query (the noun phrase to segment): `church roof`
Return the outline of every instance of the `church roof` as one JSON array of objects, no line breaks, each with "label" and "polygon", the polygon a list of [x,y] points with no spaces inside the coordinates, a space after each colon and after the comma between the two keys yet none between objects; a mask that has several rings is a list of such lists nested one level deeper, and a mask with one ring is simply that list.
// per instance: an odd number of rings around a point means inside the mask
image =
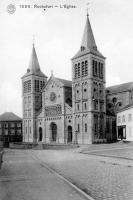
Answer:
[{"label": "church roof", "polygon": [[39,63],[36,52],[34,45],[33,43],[33,46],[30,60],[29,65],[27,71],[27,73],[23,76],[34,75],[41,76],[42,77],[46,77],[47,79],[47,76],[41,71]]},{"label": "church roof", "polygon": [[87,18],[85,27],[82,40],[81,44],[81,48],[80,49],[72,59],[74,59],[78,57],[80,57],[86,54],[91,53],[95,55],[99,56],[103,58],[106,58],[98,51],[95,40],[91,26],[88,14],[87,17]]},{"label": "church roof", "polygon": [[22,120],[20,117],[15,114],[11,112],[6,112],[1,115],[0,114],[0,119],[1,123],[3,121],[18,121]]},{"label": "church roof", "polygon": [[94,55],[98,56],[104,59],[106,58],[99,52],[99,50],[90,49],[92,50],[88,49],[84,49],[82,52],[81,48],[75,55],[72,59],[72,60],[85,55],[89,53],[93,54]]},{"label": "church roof", "polygon": [[117,113],[121,112],[125,110],[127,110],[133,107],[133,103],[131,103],[125,106],[119,110],[118,109]]},{"label": "church roof", "polygon": [[72,87],[72,81],[64,79],[54,77],[57,79],[65,86],[68,87]]},{"label": "church roof", "polygon": [[53,73],[51,76],[42,90],[43,91],[49,83],[51,80],[56,80],[60,82],[62,84],[63,84],[64,87],[71,87],[72,89],[72,81],[64,79],[63,79],[53,76]]},{"label": "church roof", "polygon": [[106,88],[106,93],[109,94],[121,93],[122,92],[128,91],[133,89],[133,82],[127,82],[129,83],[118,84],[120,85],[111,86]]},{"label": "church roof", "polygon": [[90,22],[88,14],[87,13],[87,18],[85,27],[82,40],[81,46],[86,48],[89,49],[95,49],[93,48],[97,49],[96,43],[94,37]]}]

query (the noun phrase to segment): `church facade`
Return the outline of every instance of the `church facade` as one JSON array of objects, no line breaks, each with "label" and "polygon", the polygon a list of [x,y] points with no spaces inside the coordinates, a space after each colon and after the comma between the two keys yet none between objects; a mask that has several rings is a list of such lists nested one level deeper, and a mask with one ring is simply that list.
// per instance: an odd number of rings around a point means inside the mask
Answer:
[{"label": "church facade", "polygon": [[48,142],[65,143],[91,144],[97,142],[105,142],[107,138],[106,137],[106,107],[105,72],[105,57],[100,52],[97,47],[89,20],[89,16],[87,14],[87,18],[81,45],[75,56],[71,59],[72,63],[72,81],[62,79],[55,77],[51,73],[51,77],[48,80],[46,75],[41,70],[38,60],[35,48],[33,43],[31,59],[26,74],[22,77],[23,97],[23,141],[29,143]]}]

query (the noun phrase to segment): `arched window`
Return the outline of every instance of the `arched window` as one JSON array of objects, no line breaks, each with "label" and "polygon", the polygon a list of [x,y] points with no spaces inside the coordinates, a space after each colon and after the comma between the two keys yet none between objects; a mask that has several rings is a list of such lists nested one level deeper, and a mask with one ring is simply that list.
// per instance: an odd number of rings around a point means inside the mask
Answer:
[{"label": "arched window", "polygon": [[78,71],[77,64],[75,64],[74,73],[74,78],[76,79],[78,76]]},{"label": "arched window", "polygon": [[103,63],[101,63],[101,77],[103,77]]},{"label": "arched window", "polygon": [[119,115],[117,121],[118,124],[121,123],[121,117]]},{"label": "arched window", "polygon": [[95,75],[95,60],[93,60],[92,63],[93,75],[94,77]]},{"label": "arched window", "polygon": [[128,114],[128,121],[132,121],[132,114]]},{"label": "arched window", "polygon": [[85,76],[89,75],[88,74],[88,61],[86,59],[85,64]]},{"label": "arched window", "polygon": [[122,122],[125,122],[125,115],[123,115],[122,118]]},{"label": "arched window", "polygon": [[80,78],[80,63],[78,63],[78,78]]},{"label": "arched window", "polygon": [[87,106],[85,102],[84,105],[85,111],[87,107]]},{"label": "arched window", "polygon": [[85,132],[87,132],[87,123],[85,123]]},{"label": "arched window", "polygon": [[97,62],[98,61],[95,61],[95,73],[96,77],[98,73]]},{"label": "arched window", "polygon": [[80,132],[80,124],[78,124],[78,132]]},{"label": "arched window", "polygon": [[101,63],[99,61],[98,66],[98,72],[100,78],[101,70]]},{"label": "arched window", "polygon": [[85,74],[85,65],[83,61],[82,63],[82,76],[86,75]]},{"label": "arched window", "polygon": [[79,111],[79,104],[77,104],[77,108]]}]

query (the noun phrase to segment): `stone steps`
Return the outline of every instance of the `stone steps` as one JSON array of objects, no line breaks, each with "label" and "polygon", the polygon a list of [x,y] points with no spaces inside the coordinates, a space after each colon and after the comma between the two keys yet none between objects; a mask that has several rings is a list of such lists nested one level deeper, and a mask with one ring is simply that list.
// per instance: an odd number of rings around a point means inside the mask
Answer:
[{"label": "stone steps", "polygon": [[69,144],[64,144],[48,143],[41,143],[37,144],[27,143],[10,143],[10,144],[9,148],[14,149],[28,149],[39,150],[44,149],[59,150],[77,148],[78,146],[79,145]]}]

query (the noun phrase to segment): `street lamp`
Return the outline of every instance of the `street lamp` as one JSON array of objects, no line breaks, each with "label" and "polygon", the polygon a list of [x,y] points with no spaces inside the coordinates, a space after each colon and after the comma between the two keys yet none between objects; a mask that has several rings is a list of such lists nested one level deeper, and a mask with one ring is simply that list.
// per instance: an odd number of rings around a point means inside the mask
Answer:
[{"label": "street lamp", "polygon": [[76,129],[75,134],[75,141],[76,139],[75,143],[78,144],[78,140],[77,137],[78,131]]}]

